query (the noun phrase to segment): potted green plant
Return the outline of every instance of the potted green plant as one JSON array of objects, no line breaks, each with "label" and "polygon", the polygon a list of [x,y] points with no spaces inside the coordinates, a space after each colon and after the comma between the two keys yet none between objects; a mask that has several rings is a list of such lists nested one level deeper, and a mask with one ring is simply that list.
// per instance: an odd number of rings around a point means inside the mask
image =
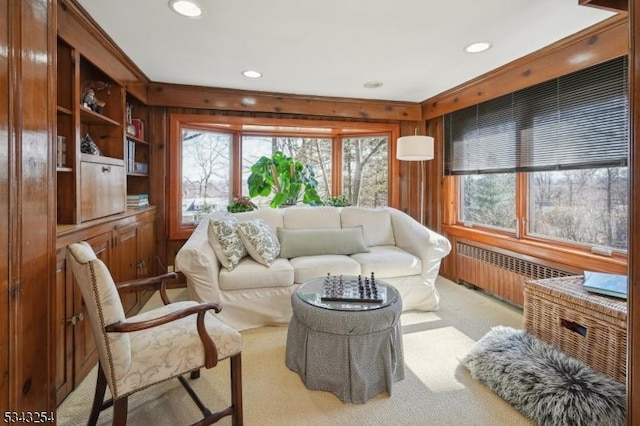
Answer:
[{"label": "potted green plant", "polygon": [[349,200],[348,199],[345,195],[336,195],[338,196],[333,196],[325,198],[322,202],[323,206],[343,207],[351,205]]},{"label": "potted green plant", "polygon": [[285,155],[281,151],[277,151],[270,157],[262,156],[251,168],[251,174],[247,181],[250,197],[263,196],[267,197],[273,193],[273,198],[270,203],[270,207],[276,208],[282,205],[294,205],[300,202],[313,205],[321,204],[321,200],[317,192],[317,182],[313,168],[309,165],[305,165],[291,157]]},{"label": "potted green plant", "polygon": [[257,209],[257,206],[251,201],[249,197],[244,196],[242,197],[234,197],[227,207],[227,211],[231,213],[245,212],[255,210]]}]

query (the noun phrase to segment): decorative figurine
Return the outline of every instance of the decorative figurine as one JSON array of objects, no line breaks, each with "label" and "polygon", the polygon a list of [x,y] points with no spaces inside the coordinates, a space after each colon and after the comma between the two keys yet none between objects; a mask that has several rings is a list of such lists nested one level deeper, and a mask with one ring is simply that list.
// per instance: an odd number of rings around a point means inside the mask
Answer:
[{"label": "decorative figurine", "polygon": [[84,89],[82,95],[81,101],[82,105],[90,109],[95,112],[102,113],[103,108],[107,103],[99,100],[96,95],[96,91],[104,90],[106,89],[109,94],[111,85],[100,81],[89,81],[84,84]]}]

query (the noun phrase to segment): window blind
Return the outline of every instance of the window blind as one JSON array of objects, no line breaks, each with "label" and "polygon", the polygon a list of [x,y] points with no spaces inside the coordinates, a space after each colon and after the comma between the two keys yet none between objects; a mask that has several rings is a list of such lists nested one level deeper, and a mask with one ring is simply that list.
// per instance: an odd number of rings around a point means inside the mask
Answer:
[{"label": "window blind", "polygon": [[628,158],[629,123],[627,66],[627,57],[625,56],[543,83],[445,115],[445,174],[476,174],[625,166]]}]

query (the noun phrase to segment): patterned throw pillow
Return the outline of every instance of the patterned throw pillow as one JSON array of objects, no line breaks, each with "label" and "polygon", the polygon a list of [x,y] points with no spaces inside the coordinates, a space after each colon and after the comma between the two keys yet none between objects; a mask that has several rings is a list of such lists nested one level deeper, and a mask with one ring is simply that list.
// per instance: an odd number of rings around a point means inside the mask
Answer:
[{"label": "patterned throw pillow", "polygon": [[250,256],[256,261],[266,266],[270,266],[278,256],[280,252],[280,247],[278,239],[264,219],[255,219],[238,224],[238,232]]},{"label": "patterned throw pillow", "polygon": [[208,227],[208,240],[221,264],[230,271],[236,266],[243,257],[247,255],[247,251],[237,231],[238,221],[235,217],[222,217],[216,220],[210,220]]}]

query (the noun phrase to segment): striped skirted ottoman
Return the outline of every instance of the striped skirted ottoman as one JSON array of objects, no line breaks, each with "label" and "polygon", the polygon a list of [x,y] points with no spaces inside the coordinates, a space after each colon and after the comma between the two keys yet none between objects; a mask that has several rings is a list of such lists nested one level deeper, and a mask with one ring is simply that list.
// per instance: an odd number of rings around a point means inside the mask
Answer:
[{"label": "striped skirted ottoman", "polygon": [[390,395],[392,384],[404,378],[403,350],[400,317],[402,310],[402,301],[396,289],[378,280],[377,286],[384,295],[382,303],[355,303],[325,302],[321,300],[321,278],[302,284],[291,296],[293,314],[288,330],[286,352],[286,367],[298,373],[308,389],[332,392],[343,402],[361,403],[386,390]]}]

